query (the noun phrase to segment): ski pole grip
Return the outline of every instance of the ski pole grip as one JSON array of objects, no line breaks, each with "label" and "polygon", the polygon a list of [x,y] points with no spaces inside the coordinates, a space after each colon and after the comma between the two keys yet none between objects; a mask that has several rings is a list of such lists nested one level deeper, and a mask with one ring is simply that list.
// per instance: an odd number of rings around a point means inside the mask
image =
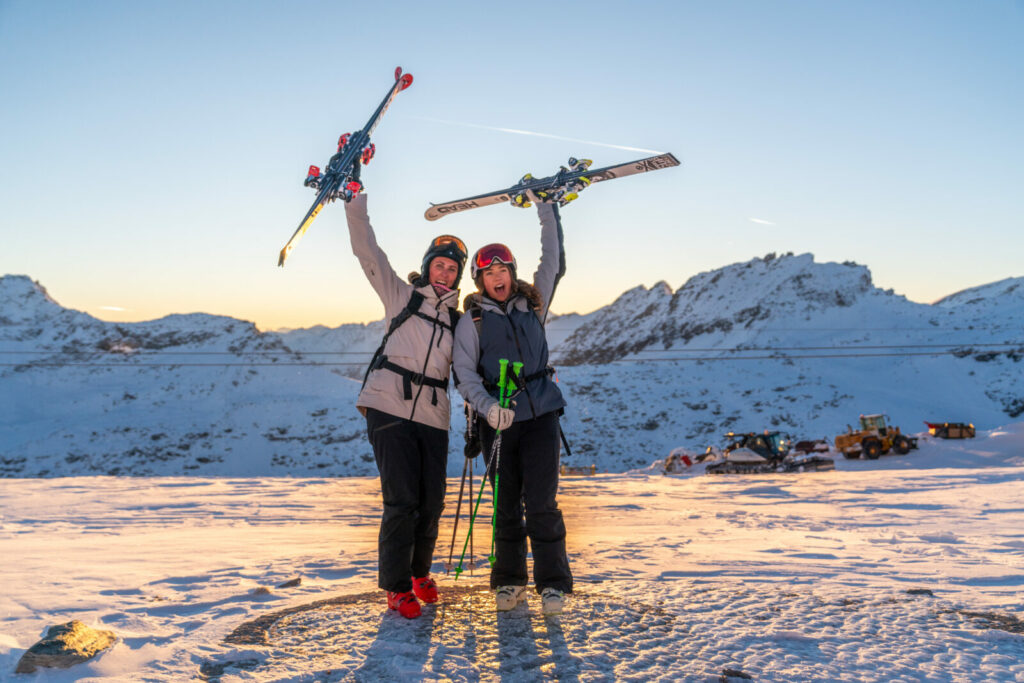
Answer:
[{"label": "ski pole grip", "polygon": [[498,381],[499,393],[499,405],[505,408],[505,395],[510,392],[506,392],[508,376],[508,359],[503,358],[498,360],[499,366],[499,377]]},{"label": "ski pole grip", "polygon": [[[512,377],[506,377],[506,398],[511,397],[520,387],[515,380],[520,378],[520,374],[524,364],[518,361],[512,363]],[[504,407],[508,407],[509,402],[507,399]]]},{"label": "ski pole grip", "polygon": [[508,359],[503,358],[498,360],[499,366],[499,377],[498,384],[499,388],[503,389],[506,387],[508,372],[508,367],[509,363]]}]

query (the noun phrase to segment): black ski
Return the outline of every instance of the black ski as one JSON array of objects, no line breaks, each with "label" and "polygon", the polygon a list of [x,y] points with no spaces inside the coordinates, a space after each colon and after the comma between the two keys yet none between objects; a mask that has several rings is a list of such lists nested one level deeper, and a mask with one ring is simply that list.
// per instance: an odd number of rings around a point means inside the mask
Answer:
[{"label": "black ski", "polygon": [[280,252],[278,265],[283,266],[291,251],[326,204],[339,199],[350,201],[362,188],[358,175],[357,160],[366,165],[374,155],[375,147],[370,141],[370,136],[397,93],[409,87],[413,79],[411,74],[404,74],[399,66],[395,71],[395,82],[367,123],[362,129],[352,134],[344,134],[339,138],[337,151],[330,159],[322,176],[319,167],[311,166],[304,184],[318,191],[317,198],[288,242]]},{"label": "black ski", "polygon": [[614,166],[591,170],[585,167],[590,164],[581,164],[570,158],[570,167],[565,167],[552,177],[537,178],[527,175],[517,184],[506,189],[440,204],[432,204],[425,214],[426,220],[435,220],[450,214],[476,208],[507,202],[522,206],[524,193],[528,190],[547,193],[562,205],[576,196],[573,187],[581,189],[589,184],[681,165],[679,161],[671,152]]}]

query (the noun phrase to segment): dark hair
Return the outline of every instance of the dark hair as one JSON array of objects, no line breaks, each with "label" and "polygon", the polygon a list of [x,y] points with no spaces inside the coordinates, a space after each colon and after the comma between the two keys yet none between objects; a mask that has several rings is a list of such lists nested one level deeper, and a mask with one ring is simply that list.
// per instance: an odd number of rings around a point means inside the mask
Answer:
[{"label": "dark hair", "polygon": [[[533,285],[525,281],[517,279],[513,279],[511,289],[510,297],[517,293],[521,293],[528,301],[533,308],[538,309],[542,307],[544,302],[540,290]],[[475,281],[479,294],[486,294],[481,272]]]}]

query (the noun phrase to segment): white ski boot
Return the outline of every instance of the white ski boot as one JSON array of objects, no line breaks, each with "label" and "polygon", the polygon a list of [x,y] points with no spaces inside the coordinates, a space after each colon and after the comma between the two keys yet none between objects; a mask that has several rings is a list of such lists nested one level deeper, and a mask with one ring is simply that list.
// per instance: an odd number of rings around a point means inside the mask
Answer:
[{"label": "white ski boot", "polygon": [[541,594],[542,606],[542,614],[549,616],[561,614],[563,610],[565,601],[563,592],[555,588],[549,587],[543,589]]},{"label": "white ski boot", "polygon": [[519,602],[526,599],[526,586],[510,585],[501,586],[496,589],[496,608],[498,612],[509,611],[515,608]]}]

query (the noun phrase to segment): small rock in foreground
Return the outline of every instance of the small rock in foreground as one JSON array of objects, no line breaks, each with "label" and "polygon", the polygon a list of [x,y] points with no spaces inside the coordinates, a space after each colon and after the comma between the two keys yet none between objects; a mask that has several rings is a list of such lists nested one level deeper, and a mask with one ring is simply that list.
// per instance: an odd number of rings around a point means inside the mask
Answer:
[{"label": "small rock in foreground", "polygon": [[40,667],[64,669],[89,660],[114,645],[117,639],[114,632],[94,629],[77,620],[73,620],[67,623],[50,627],[46,637],[29,648],[21,657],[15,671],[17,673],[33,673]]}]

